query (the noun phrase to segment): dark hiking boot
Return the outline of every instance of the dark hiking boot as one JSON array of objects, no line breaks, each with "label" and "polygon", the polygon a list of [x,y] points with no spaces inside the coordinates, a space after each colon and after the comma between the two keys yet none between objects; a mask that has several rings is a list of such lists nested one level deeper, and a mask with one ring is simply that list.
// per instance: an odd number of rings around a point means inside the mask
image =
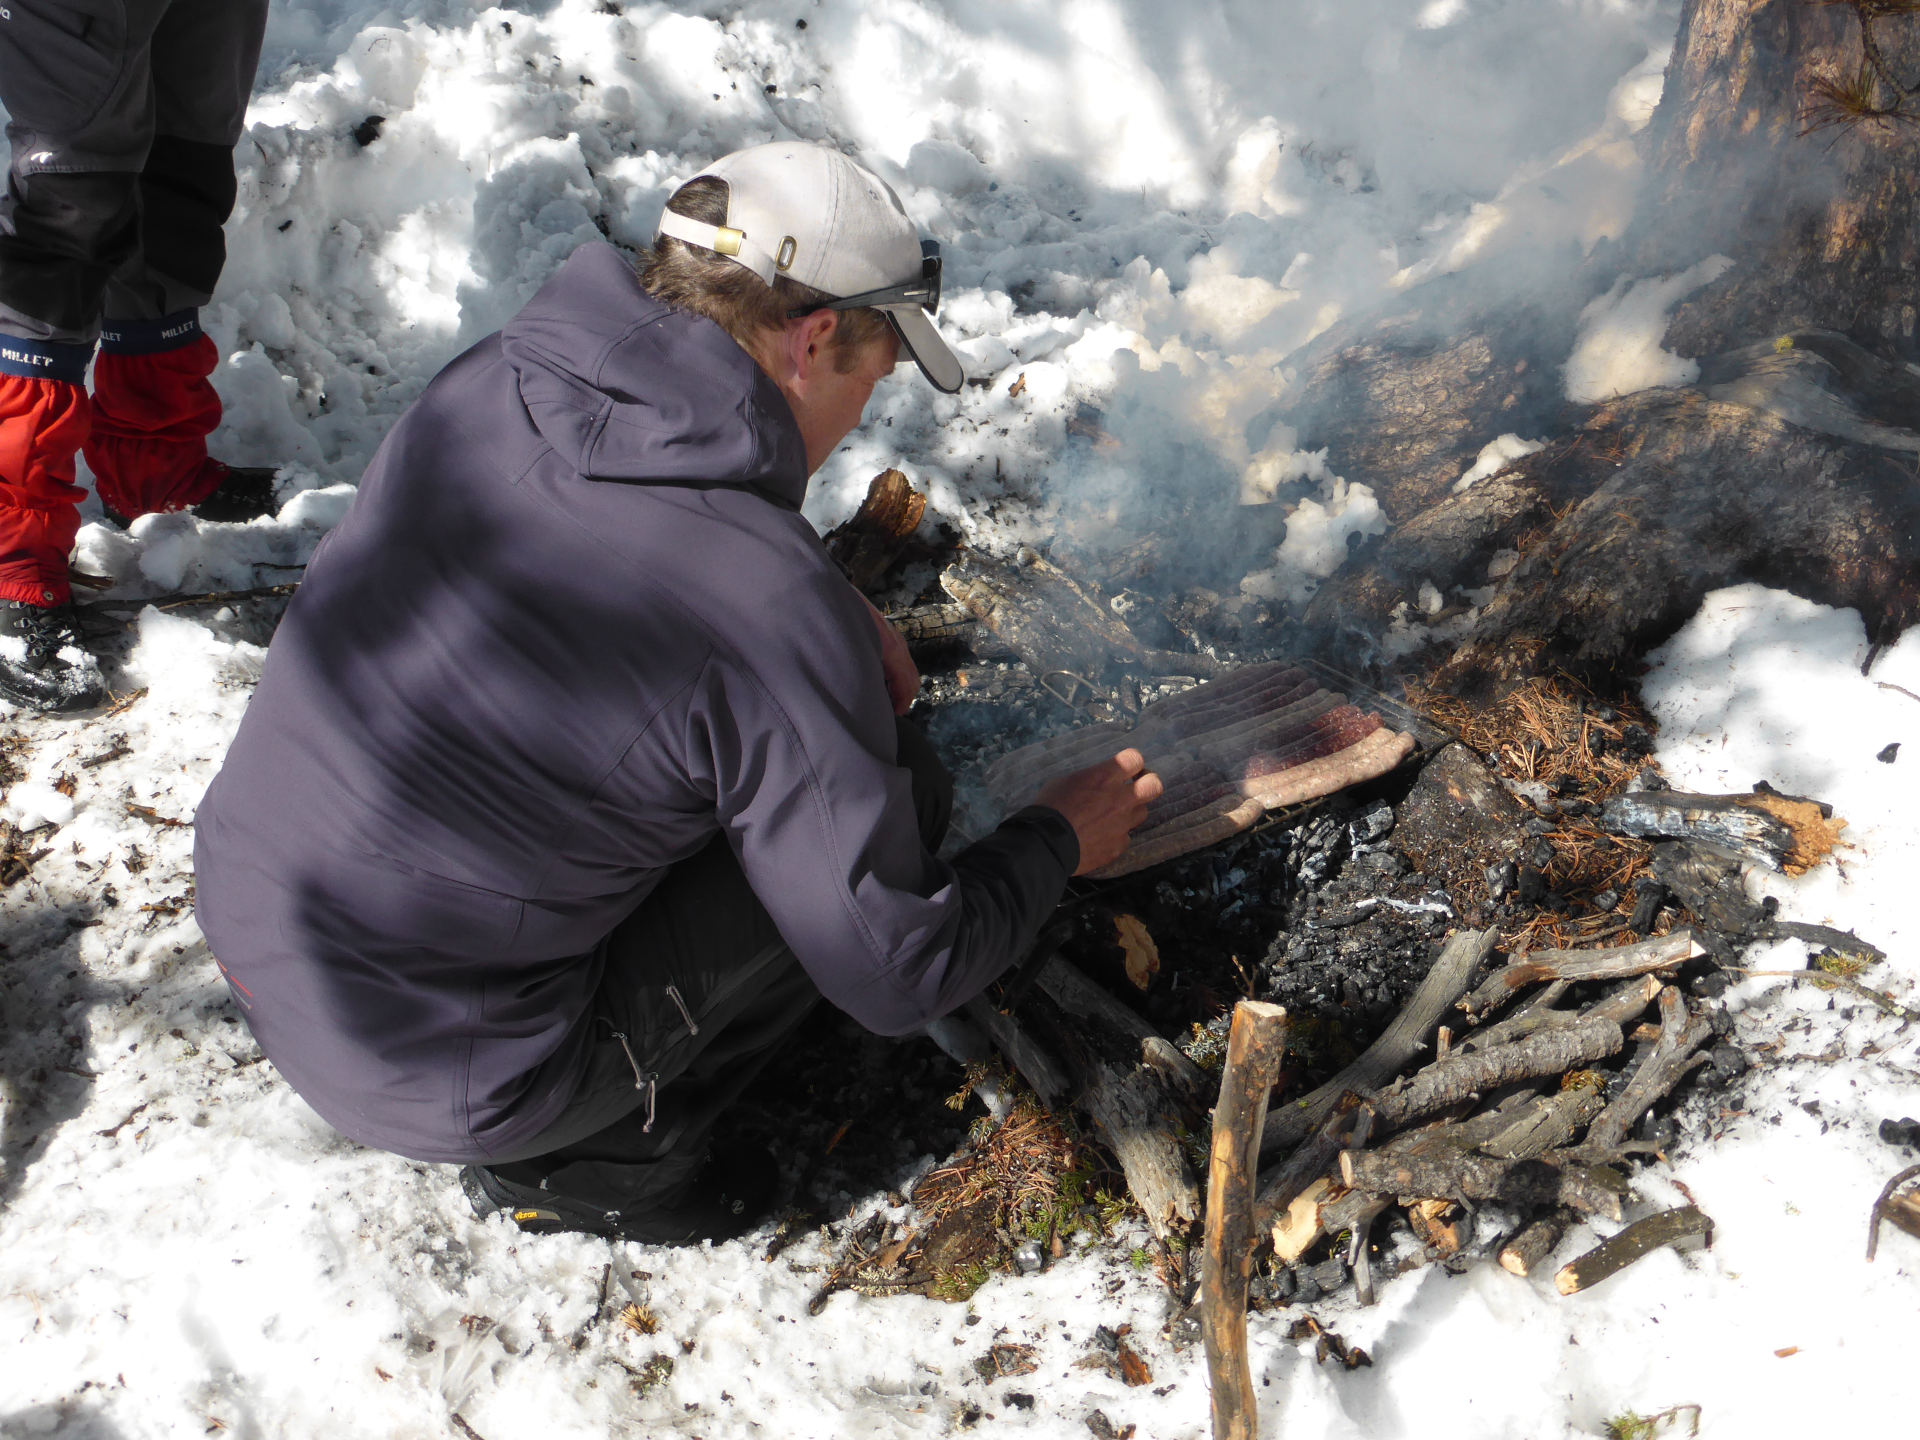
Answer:
[{"label": "dark hiking boot", "polygon": [[218,523],[241,523],[277,513],[275,489],[277,467],[251,467],[229,466],[219,485],[211,496],[191,508],[196,517]]},{"label": "dark hiking boot", "polygon": [[680,1198],[669,1204],[646,1204],[643,1209],[609,1210],[535,1186],[506,1180],[489,1168],[468,1165],[460,1172],[461,1187],[479,1217],[504,1211],[523,1232],[534,1234],[580,1232],[656,1245],[687,1245],[732,1239],[752,1229],[770,1210],[778,1169],[766,1151],[753,1149],[711,1159]]},{"label": "dark hiking boot", "polygon": [[[275,490],[277,467],[222,466],[223,474],[218,486],[208,498],[188,508],[198,518],[217,523],[243,523],[259,517],[277,514],[278,508]],[[124,530],[130,526],[131,518],[102,501],[102,518],[112,526]]]},{"label": "dark hiking boot", "polygon": [[38,710],[60,712],[89,708],[106,700],[106,689],[96,661],[85,649],[74,625],[71,605],[44,607],[13,601],[0,602],[0,698]]}]

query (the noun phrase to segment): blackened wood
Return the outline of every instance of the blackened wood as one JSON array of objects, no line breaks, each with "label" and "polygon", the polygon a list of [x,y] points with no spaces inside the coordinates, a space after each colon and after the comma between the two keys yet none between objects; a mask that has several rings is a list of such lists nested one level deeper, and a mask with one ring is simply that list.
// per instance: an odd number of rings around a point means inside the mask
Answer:
[{"label": "blackened wood", "polygon": [[[1004,652],[1004,647],[979,625],[967,608],[956,603],[917,605],[887,612],[886,618],[916,652],[960,648],[977,651]],[[991,644],[982,645],[983,635]]]},{"label": "blackened wood", "polygon": [[1526,1277],[1548,1258],[1577,1219],[1576,1213],[1567,1207],[1558,1207],[1528,1224],[1503,1246],[1498,1257],[1503,1268],[1518,1276]]},{"label": "blackened wood", "polygon": [[1457,1054],[1422,1070],[1377,1095],[1372,1105],[1378,1124],[1392,1130],[1471,1096],[1517,1081],[1561,1074],[1618,1052],[1624,1042],[1620,1026],[1603,1017],[1589,1017],[1568,1028],[1543,1032],[1513,1043],[1470,1054]]},{"label": "blackened wood", "polygon": [[924,516],[928,497],[915,491],[903,473],[889,468],[874,477],[864,500],[853,516],[829,533],[824,542],[830,556],[838,563],[856,588],[865,593],[872,591],[902,553]]},{"label": "blackened wood", "polygon": [[1701,795],[1662,791],[1640,791],[1615,796],[1602,802],[1599,825],[1611,833],[1643,838],[1688,838],[1716,845],[1771,870],[1779,871],[1795,843],[1793,829],[1760,807],[1754,795]]},{"label": "blackened wood", "polygon": [[1639,1065],[1620,1093],[1590,1126],[1586,1143],[1592,1146],[1611,1147],[1620,1145],[1643,1114],[1674,1087],[1691,1066],[1690,1058],[1712,1035],[1712,1027],[1705,1013],[1692,1014],[1679,990],[1669,986],[1660,993],[1661,1036],[1652,1053]]},{"label": "blackened wood", "polygon": [[[1717,937],[1721,943],[1715,955],[1729,962],[1735,960],[1734,946],[1758,936],[1768,918],[1760,905],[1748,898],[1739,861],[1713,848],[1685,840],[1655,845],[1648,864],[1653,873],[1700,922],[1706,937]],[[1712,938],[1702,941],[1712,948]]]},{"label": "blackened wood", "polygon": [[1690,930],[1677,930],[1663,937],[1600,950],[1537,952],[1492,974],[1460,1007],[1472,1015],[1486,1014],[1524,986],[1551,980],[1585,981],[1632,977],[1675,966],[1700,953]]},{"label": "blackened wood", "polygon": [[1451,936],[1425,979],[1393,1022],[1358,1059],[1306,1097],[1270,1115],[1262,1151],[1263,1161],[1272,1162],[1299,1143],[1331,1114],[1344,1094],[1370,1092],[1395,1079],[1426,1046],[1428,1039],[1465,991],[1475,969],[1492,950],[1499,933],[1491,928],[1482,932],[1462,931]]},{"label": "blackened wood", "polygon": [[1215,1440],[1252,1440],[1257,1433],[1256,1403],[1247,1352],[1246,1299],[1256,1235],[1253,1225],[1253,1189],[1268,1098],[1278,1071],[1284,1046],[1285,1012],[1280,1006],[1244,1000],[1235,1006],[1213,1124],[1201,1284],[1202,1325],[1209,1370]]},{"label": "blackened wood", "polygon": [[1339,1160],[1342,1180],[1354,1189],[1379,1194],[1438,1199],[1492,1200],[1515,1205],[1564,1205],[1584,1213],[1618,1219],[1627,1189],[1625,1178],[1607,1167],[1579,1162],[1561,1162],[1551,1155],[1509,1161],[1471,1151],[1434,1149],[1426,1153],[1343,1151]]},{"label": "blackened wood", "polygon": [[1688,1205],[1643,1218],[1557,1271],[1554,1285],[1562,1295],[1570,1295],[1593,1286],[1656,1249],[1692,1239],[1710,1239],[1714,1223],[1695,1206]]}]

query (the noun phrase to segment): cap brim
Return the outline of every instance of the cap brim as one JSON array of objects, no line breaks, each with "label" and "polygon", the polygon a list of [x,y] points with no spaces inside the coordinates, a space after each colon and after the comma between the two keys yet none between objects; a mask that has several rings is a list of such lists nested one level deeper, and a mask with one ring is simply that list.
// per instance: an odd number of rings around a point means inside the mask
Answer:
[{"label": "cap brim", "polygon": [[890,308],[884,310],[904,346],[931,384],[944,393],[958,393],[967,378],[960,362],[923,309],[917,306]]}]

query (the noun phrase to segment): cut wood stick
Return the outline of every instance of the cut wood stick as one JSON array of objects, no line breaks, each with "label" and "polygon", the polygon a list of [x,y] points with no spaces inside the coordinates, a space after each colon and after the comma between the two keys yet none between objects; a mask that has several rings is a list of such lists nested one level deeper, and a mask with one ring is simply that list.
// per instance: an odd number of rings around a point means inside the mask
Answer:
[{"label": "cut wood stick", "polygon": [[1541,951],[1494,973],[1460,1007],[1475,1016],[1486,1014],[1526,985],[1554,980],[1585,981],[1631,977],[1670,967],[1705,953],[1695,942],[1691,931],[1682,929],[1665,936],[1621,947],[1586,951]]},{"label": "cut wood stick", "polygon": [[1713,1027],[1705,1014],[1691,1014],[1683,996],[1675,987],[1668,986],[1660,992],[1661,1037],[1621,1091],[1590,1126],[1586,1144],[1597,1147],[1618,1147],[1646,1111],[1672,1090],[1692,1066],[1693,1053],[1711,1037]]},{"label": "cut wood stick", "polygon": [[1471,1152],[1419,1155],[1345,1151],[1339,1158],[1342,1180],[1352,1188],[1373,1193],[1432,1199],[1492,1200],[1515,1205],[1564,1205],[1584,1213],[1619,1219],[1628,1186],[1623,1176],[1603,1166],[1558,1162],[1553,1155],[1510,1161]]},{"label": "cut wood stick", "polygon": [[1555,1275],[1555,1288],[1564,1296],[1590,1288],[1658,1248],[1698,1238],[1710,1241],[1713,1222],[1696,1207],[1688,1205],[1637,1220],[1604,1243],[1562,1267]]},{"label": "cut wood stick", "polygon": [[1263,1161],[1272,1162],[1299,1144],[1331,1114],[1343,1095],[1373,1091],[1393,1080],[1424,1048],[1430,1035],[1456,1004],[1476,968],[1497,942],[1497,929],[1462,931],[1451,936],[1426,978],[1397,1017],[1359,1058],[1302,1100],[1277,1111],[1269,1118],[1262,1154]]},{"label": "cut wood stick", "polygon": [[1578,1217],[1570,1208],[1558,1207],[1528,1224],[1503,1246],[1498,1257],[1502,1267],[1515,1275],[1526,1277],[1548,1258]]},{"label": "cut wood stick", "polygon": [[1315,1181],[1327,1176],[1335,1166],[1339,1153],[1352,1142],[1357,1119],[1369,1115],[1358,1097],[1348,1094],[1337,1100],[1335,1110],[1304,1142],[1294,1147],[1282,1163],[1262,1172],[1254,1207],[1254,1227],[1262,1233],[1271,1229],[1279,1215]]},{"label": "cut wood stick", "polygon": [[1257,1433],[1257,1410],[1247,1350],[1246,1299],[1256,1233],[1253,1222],[1253,1190],[1268,1099],[1284,1050],[1285,1011],[1277,1005],[1243,1000],[1235,1006],[1213,1124],[1201,1283],[1202,1320],[1212,1399],[1213,1432],[1217,1440],[1253,1440]]},{"label": "cut wood stick", "polygon": [[1376,1120],[1384,1128],[1395,1129],[1471,1096],[1517,1081],[1561,1074],[1618,1052],[1624,1042],[1619,1025],[1603,1017],[1590,1017],[1566,1028],[1543,1032],[1514,1043],[1471,1054],[1457,1054],[1425,1068],[1380,1094],[1373,1103]]}]

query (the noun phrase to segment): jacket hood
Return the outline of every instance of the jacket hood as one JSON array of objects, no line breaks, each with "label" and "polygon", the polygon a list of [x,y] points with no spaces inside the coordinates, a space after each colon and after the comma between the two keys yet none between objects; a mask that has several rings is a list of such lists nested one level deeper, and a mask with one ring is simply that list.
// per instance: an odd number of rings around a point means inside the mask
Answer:
[{"label": "jacket hood", "polygon": [[804,443],[786,399],[755,361],[721,327],[703,317],[672,309],[645,293],[627,259],[611,245],[596,242],[576,250],[501,333],[502,355],[515,375],[528,418],[555,452],[585,478],[623,483],[744,487],[797,511],[808,484]]}]

